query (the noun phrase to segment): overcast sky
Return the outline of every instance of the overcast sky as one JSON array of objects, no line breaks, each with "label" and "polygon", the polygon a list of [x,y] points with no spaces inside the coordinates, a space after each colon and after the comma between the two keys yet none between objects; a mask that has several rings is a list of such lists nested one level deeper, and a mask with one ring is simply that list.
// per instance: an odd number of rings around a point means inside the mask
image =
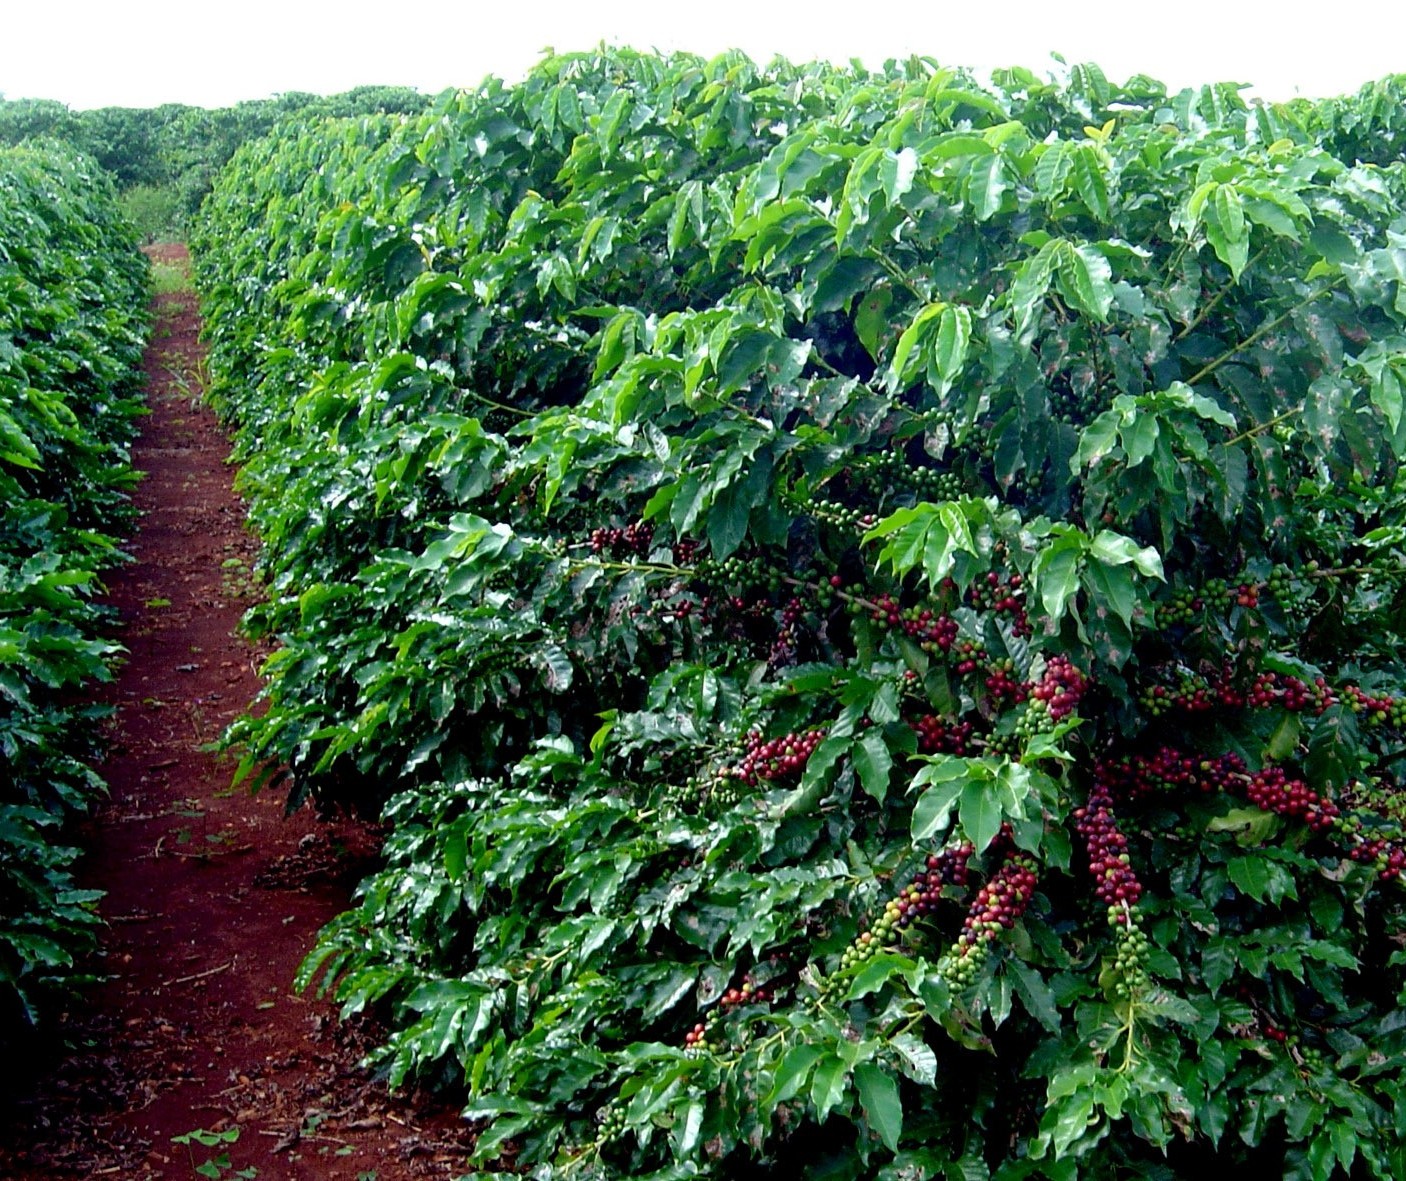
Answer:
[{"label": "overcast sky", "polygon": [[774,0],[576,0],[401,0],[394,2],[273,0],[0,0],[0,95],[53,98],[79,108],[173,102],[218,106],[292,90],[331,93],[366,84],[402,84],[428,91],[475,85],[487,74],[518,78],[550,47],[562,51],[609,43],[710,54],[734,46],[763,61],[778,52],[794,59],[860,57],[870,64],[916,52],[979,69],[1020,63],[1045,73],[1055,51],[1072,61],[1096,61],[1115,82],[1140,71],[1178,87],[1213,80],[1245,81],[1267,99],[1344,93],[1392,72],[1406,72],[1406,0],[1388,4],[1355,0],[1301,4],[1291,0],[1135,0],[1096,4],[1026,0],[900,2],[893,0],[793,3]]}]

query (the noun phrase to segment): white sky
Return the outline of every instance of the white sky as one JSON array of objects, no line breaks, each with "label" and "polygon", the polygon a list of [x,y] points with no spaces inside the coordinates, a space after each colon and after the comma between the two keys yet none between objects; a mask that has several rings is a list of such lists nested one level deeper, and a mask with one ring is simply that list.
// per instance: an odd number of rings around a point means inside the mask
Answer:
[{"label": "white sky", "polygon": [[916,52],[979,69],[1019,63],[1046,73],[1053,50],[1074,61],[1096,61],[1115,82],[1141,71],[1175,88],[1212,80],[1246,81],[1268,99],[1345,93],[1386,74],[1406,71],[1406,0],[1316,0],[1129,0],[1095,5],[1038,0],[869,0],[793,2],[786,0],[364,0],[0,0],[0,95],[55,99],[77,108],[174,102],[218,106],[290,90],[331,93],[366,84],[406,84],[429,92],[477,84],[487,74],[519,78],[549,46],[561,51],[609,43],[710,54],[734,46],[764,61],[777,51],[793,59],[859,57],[871,64]]}]

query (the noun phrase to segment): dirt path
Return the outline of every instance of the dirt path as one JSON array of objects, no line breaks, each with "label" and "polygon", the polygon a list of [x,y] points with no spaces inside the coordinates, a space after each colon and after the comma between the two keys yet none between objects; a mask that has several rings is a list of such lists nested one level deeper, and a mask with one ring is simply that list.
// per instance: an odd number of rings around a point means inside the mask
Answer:
[{"label": "dirt path", "polygon": [[[361,1048],[325,1005],[291,993],[290,979],[319,926],[339,911],[375,853],[375,832],[350,824],[328,826],[305,814],[285,820],[280,793],[229,792],[231,764],[204,749],[257,692],[257,656],[234,631],[256,588],[250,578],[253,549],[225,461],[230,447],[210,412],[198,403],[201,352],[193,296],[181,292],[160,296],[146,367],[150,411],[133,462],[147,474],[134,495],[143,518],[130,550],[136,560],[111,578],[111,600],[121,613],[128,660],[104,695],[116,708],[103,769],[112,794],[91,825],[84,884],[108,891],[101,911],[110,925],[97,971],[111,978],[93,994],[92,1011],[68,1015],[67,1030],[84,1048],[50,1070],[0,1127],[0,1178],[193,1178],[195,1166],[226,1150],[232,1178],[251,1166],[262,1181],[306,1178],[375,1181],[451,1177],[463,1170],[462,1129],[451,1115],[391,1100],[355,1067]],[[199,1129],[236,1129],[238,1141],[191,1154],[171,1138]]]}]

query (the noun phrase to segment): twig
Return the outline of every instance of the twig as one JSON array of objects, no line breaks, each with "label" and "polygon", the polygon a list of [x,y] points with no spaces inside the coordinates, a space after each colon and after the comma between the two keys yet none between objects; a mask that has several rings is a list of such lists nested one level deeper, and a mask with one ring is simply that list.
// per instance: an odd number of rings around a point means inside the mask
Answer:
[{"label": "twig", "polygon": [[1280,315],[1267,322],[1243,340],[1205,365],[1186,381],[1186,385],[1193,386],[1230,359],[1259,341],[1262,337],[1273,331],[1295,314],[1313,303],[1324,295],[1333,291],[1341,280],[1340,276]]},{"label": "twig", "polygon": [[227,970],[233,966],[235,961],[231,960],[217,967],[198,973],[167,981],[163,983],[162,987],[169,987],[205,979]]},{"label": "twig", "polygon": [[244,845],[222,849],[214,848],[191,852],[179,850],[172,850],[165,855],[195,859],[204,860],[220,856],[229,856],[251,852],[253,847],[250,843]]},{"label": "twig", "polygon": [[[1229,292],[1236,286],[1237,281],[1232,277],[1201,310],[1199,314],[1174,337],[1172,343],[1176,345],[1204,322]],[[1249,259],[1243,269],[1247,270],[1254,265],[1267,250],[1267,245]]]}]

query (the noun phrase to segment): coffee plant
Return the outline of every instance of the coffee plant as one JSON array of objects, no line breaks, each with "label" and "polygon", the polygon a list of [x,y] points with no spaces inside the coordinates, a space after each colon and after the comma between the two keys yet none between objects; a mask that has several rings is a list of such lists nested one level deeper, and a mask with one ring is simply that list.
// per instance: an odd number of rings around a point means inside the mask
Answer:
[{"label": "coffee plant", "polygon": [[923,58],[867,70],[604,51],[547,58],[525,81],[445,97],[422,119],[322,123],[242,150],[212,196],[197,247],[220,408],[236,426],[271,594],[249,625],[275,642],[264,704],[230,732],[251,785],[287,779],[291,802],[379,811],[390,828],[384,865],[307,958],[301,981],[389,1019],[384,1071],[460,1091],[479,1130],[474,1173],[539,1177],[1166,1178],[1227,1165],[1313,1179],[1406,1173],[1402,753],[1406,426],[1406,177],[1396,159],[1358,159],[1395,110],[1336,104],[1248,105],[1231,85],[1172,93],[1143,76],[1118,86],[1087,64],[1054,81],[1008,69],[987,84]]},{"label": "coffee plant", "polygon": [[139,364],[145,331],[147,268],[130,229],[118,216],[112,186],[91,161],[57,145],[0,149],[0,1048],[13,1048],[80,979],[77,957],[94,942],[96,893],[76,888],[72,866],[78,854],[64,825],[86,810],[102,786],[91,766],[98,708],[82,698],[84,686],[109,677],[108,662],[120,650],[110,637],[111,621],[95,600],[100,573],[120,559],[118,537],[130,519],[126,493],[133,479],[127,450],[138,410]]}]

